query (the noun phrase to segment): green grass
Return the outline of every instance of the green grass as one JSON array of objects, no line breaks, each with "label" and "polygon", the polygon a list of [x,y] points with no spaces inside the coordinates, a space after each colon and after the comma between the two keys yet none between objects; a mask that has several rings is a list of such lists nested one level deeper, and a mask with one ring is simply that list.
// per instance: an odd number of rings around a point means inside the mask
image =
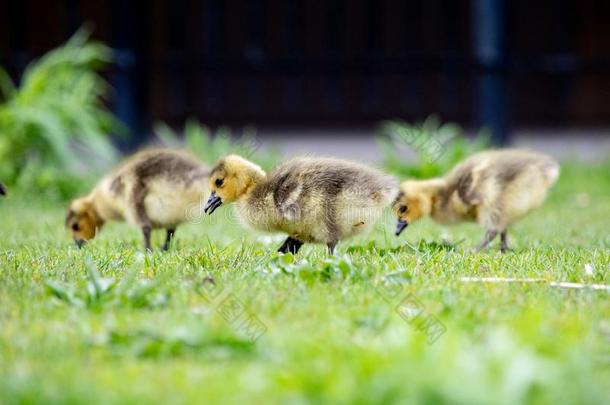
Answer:
[{"label": "green grass", "polygon": [[[0,206],[0,403],[46,402],[112,402],[295,403],[610,403],[610,293],[603,291],[555,289],[543,284],[472,284],[461,282],[459,277],[533,277],[553,281],[610,284],[610,164],[597,167],[566,165],[545,206],[515,226],[509,235],[514,251],[501,256],[496,245],[483,255],[470,252],[483,234],[474,224],[445,228],[426,221],[409,228],[400,238],[393,237],[394,224],[388,213],[371,235],[341,244],[335,257],[328,257],[323,246],[306,246],[297,257],[275,255],[274,251],[282,240],[249,233],[234,222],[226,206],[200,222],[179,228],[175,247],[168,253],[143,254],[140,232],[124,224],[110,224],[96,240],[80,251],[73,247],[63,226],[65,207],[14,191]],[[245,308],[242,317],[254,315],[267,331],[254,342],[238,321],[231,323],[222,317],[220,299],[236,299]],[[394,310],[405,296],[421,304],[425,315],[408,323]],[[431,345],[419,321],[430,314],[447,330]],[[163,234],[155,234],[155,245],[161,245]]]}]

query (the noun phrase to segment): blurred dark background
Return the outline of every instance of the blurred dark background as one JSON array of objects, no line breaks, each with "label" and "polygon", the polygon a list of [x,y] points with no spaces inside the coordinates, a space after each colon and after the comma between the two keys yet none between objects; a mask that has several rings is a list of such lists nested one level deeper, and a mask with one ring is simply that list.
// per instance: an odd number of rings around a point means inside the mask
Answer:
[{"label": "blurred dark background", "polygon": [[211,125],[254,125],[272,128],[372,128],[379,120],[393,118],[420,120],[433,113],[469,128],[490,127],[498,141],[504,141],[514,128],[607,128],[610,116],[610,0],[472,0],[403,0],[178,0],[18,1],[2,0],[0,8],[0,62],[16,79],[29,61],[62,43],[85,22],[93,23],[95,38],[109,43],[116,51],[116,65],[107,75],[114,89],[112,108],[140,139],[149,133],[152,121],[161,120],[180,127],[189,116]]}]

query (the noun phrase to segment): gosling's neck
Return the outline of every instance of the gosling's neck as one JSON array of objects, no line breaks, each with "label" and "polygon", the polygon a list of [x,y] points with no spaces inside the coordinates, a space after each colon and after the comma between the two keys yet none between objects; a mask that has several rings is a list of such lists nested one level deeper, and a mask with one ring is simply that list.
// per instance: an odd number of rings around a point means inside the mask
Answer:
[{"label": "gosling's neck", "polygon": [[108,213],[113,212],[112,205],[108,198],[107,194],[99,184],[92,190],[86,198],[86,200],[90,205],[97,220],[98,227],[100,228],[104,225],[106,221],[112,219]]},{"label": "gosling's neck", "polygon": [[448,185],[444,178],[434,178],[426,181],[424,186],[426,191],[430,197],[430,216],[434,219],[436,219],[446,206],[451,193],[450,193]]},{"label": "gosling's neck", "polygon": [[237,201],[241,203],[251,201],[252,199],[256,200],[261,193],[265,186],[268,180],[267,175],[264,171],[253,170],[249,177],[249,180],[244,193],[242,195]]},{"label": "gosling's neck", "polygon": [[244,193],[235,201],[236,213],[237,215],[243,223],[251,227],[258,228],[261,216],[261,212],[265,211],[265,193],[267,181],[267,176],[263,173],[252,177]]}]

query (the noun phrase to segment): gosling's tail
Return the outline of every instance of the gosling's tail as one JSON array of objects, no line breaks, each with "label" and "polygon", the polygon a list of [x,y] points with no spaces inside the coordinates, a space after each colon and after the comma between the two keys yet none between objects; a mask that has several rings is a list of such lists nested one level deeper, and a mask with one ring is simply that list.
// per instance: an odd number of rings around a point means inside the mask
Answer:
[{"label": "gosling's tail", "polygon": [[551,160],[546,164],[544,166],[544,173],[549,187],[555,183],[559,177],[560,173],[560,166],[557,161]]}]

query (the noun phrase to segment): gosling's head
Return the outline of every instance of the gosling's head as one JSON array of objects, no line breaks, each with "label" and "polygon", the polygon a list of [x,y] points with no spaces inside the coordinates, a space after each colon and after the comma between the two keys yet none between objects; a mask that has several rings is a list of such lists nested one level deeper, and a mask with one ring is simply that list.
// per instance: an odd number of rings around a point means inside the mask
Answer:
[{"label": "gosling's head", "polygon": [[75,243],[79,248],[83,246],[85,242],[95,237],[97,230],[103,226],[103,221],[95,209],[92,202],[85,197],[74,200],[71,203],[67,214],[65,223],[70,232]]},{"label": "gosling's head", "polygon": [[397,237],[406,227],[422,218],[431,214],[434,194],[433,189],[427,186],[427,182],[411,180],[401,183],[398,196],[393,205],[393,210],[398,220],[396,228]]},{"label": "gosling's head", "polygon": [[257,165],[237,155],[228,155],[220,160],[212,170],[210,176],[210,185],[211,195],[204,209],[208,214],[212,214],[219,206],[226,203],[230,203],[248,195],[252,189],[259,181],[265,177],[265,172]]}]

